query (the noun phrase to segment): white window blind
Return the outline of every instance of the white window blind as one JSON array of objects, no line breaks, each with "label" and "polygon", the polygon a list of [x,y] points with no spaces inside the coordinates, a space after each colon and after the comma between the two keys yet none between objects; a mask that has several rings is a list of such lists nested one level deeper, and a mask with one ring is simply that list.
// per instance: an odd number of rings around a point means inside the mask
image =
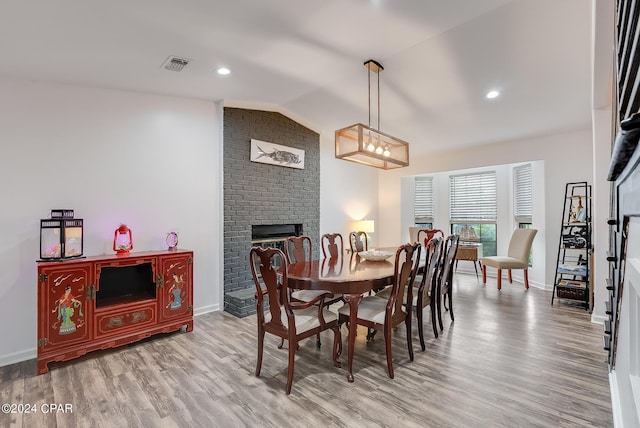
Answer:
[{"label": "white window blind", "polygon": [[414,210],[415,224],[424,223],[433,223],[433,213],[434,209],[433,204],[433,177],[415,177],[415,187]]},{"label": "white window blind", "polygon": [[497,204],[496,175],[495,171],[488,172],[450,176],[450,216],[451,220],[456,222],[467,221],[495,221],[497,218]]},{"label": "white window blind", "polygon": [[518,223],[531,223],[532,215],[532,180],[531,163],[514,168],[513,174],[514,184],[514,215]]}]

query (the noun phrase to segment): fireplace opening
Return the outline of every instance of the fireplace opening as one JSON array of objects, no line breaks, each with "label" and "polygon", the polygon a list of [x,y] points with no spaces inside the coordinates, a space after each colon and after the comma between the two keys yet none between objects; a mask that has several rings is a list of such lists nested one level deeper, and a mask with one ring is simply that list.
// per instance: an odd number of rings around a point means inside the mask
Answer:
[{"label": "fireplace opening", "polygon": [[303,234],[303,224],[272,224],[270,225],[252,225],[251,244],[266,247],[274,247],[282,249],[284,240],[288,237],[295,236],[299,236]]}]

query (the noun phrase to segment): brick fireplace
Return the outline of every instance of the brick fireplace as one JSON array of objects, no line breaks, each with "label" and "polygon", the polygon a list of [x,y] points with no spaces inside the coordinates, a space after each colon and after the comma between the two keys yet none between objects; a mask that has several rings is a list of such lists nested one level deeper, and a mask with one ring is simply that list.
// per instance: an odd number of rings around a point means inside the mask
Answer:
[{"label": "brick fireplace", "polygon": [[[224,310],[239,317],[255,314],[255,289],[249,268],[248,255],[253,242],[252,232],[270,226],[275,226],[276,234],[283,228],[297,227],[312,239],[314,247],[314,257],[318,257],[319,226],[320,164],[319,134],[278,113],[234,108],[224,108]],[[255,139],[304,150],[305,154],[305,168],[299,169],[260,163],[250,161],[250,139]]]}]

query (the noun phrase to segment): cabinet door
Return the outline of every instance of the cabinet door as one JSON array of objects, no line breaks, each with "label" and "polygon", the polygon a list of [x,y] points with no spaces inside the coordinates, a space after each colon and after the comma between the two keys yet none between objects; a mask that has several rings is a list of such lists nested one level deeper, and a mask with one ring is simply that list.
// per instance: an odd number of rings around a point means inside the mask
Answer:
[{"label": "cabinet door", "polygon": [[84,342],[91,339],[91,321],[93,313],[93,289],[90,263],[66,264],[38,267],[38,316],[39,320],[38,349],[40,353]]},{"label": "cabinet door", "polygon": [[193,295],[192,285],[193,267],[193,258],[192,253],[187,252],[170,255],[164,255],[159,257],[159,270],[161,277],[159,293],[161,294],[158,299],[160,305],[159,312],[161,321],[174,319],[192,315]]}]

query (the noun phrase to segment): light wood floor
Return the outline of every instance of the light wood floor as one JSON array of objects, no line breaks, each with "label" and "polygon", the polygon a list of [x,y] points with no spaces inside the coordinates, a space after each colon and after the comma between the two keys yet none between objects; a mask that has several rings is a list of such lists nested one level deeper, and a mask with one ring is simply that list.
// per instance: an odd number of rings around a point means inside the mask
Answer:
[{"label": "light wood floor", "polygon": [[[292,395],[285,396],[287,349],[277,350],[278,339],[267,335],[261,378],[255,378],[256,344],[256,316],[239,319],[222,311],[196,317],[194,332],[163,335],[116,350],[95,352],[72,362],[50,364],[50,372],[37,377],[35,360],[0,368],[0,403],[57,403],[73,405],[72,414],[44,414],[39,408],[36,414],[0,414],[0,427],[241,427],[245,426],[290,427],[524,427],[613,426],[605,351],[601,347],[602,327],[591,323],[587,311],[556,302],[551,308],[551,293],[532,288],[526,293],[521,283],[505,284],[498,294],[493,278],[485,288],[471,275],[457,274],[454,292],[455,323],[447,319],[442,336],[434,340],[429,323],[426,327],[428,349],[421,353],[414,327],[415,361],[409,362],[403,327],[397,330],[393,344],[395,379],[387,378],[382,335],[367,345],[364,340],[364,330],[359,333],[354,364],[355,384],[346,383],[345,369],[334,368],[330,360],[332,332],[323,333],[323,348],[317,351],[314,338],[303,342],[297,354]],[[342,338],[346,344],[346,328]]]}]

